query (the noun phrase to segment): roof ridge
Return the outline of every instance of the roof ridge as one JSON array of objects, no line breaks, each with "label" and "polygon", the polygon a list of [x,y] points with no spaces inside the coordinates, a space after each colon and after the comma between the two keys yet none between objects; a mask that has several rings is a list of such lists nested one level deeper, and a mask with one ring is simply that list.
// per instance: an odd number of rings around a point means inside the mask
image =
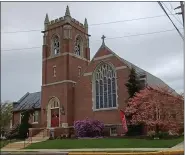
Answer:
[{"label": "roof ridge", "polygon": [[36,91],[38,92],[33,92],[29,94],[37,93],[41,93],[41,91]]},{"label": "roof ridge", "polygon": [[25,95],[18,100],[18,103],[22,102],[30,93],[28,91]]}]

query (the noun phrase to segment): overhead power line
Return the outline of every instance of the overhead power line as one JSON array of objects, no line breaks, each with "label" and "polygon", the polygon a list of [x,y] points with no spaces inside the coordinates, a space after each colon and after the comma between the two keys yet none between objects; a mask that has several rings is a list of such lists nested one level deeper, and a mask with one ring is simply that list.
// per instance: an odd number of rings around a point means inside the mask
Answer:
[{"label": "overhead power line", "polygon": [[[91,27],[92,26],[96,26],[110,24],[118,23],[125,22],[129,22],[133,21],[142,20],[156,18],[163,17],[167,15],[157,15],[159,16],[154,16],[144,17],[132,19],[125,20],[115,21],[108,22],[102,23],[92,24],[88,25]],[[25,30],[15,31],[3,32],[0,33],[4,34],[16,33],[29,32],[35,32],[40,31],[41,33],[42,29],[36,29],[34,30]],[[174,14],[169,14],[172,15],[176,15]]]},{"label": "overhead power line", "polygon": [[[169,1],[170,7],[171,5],[171,10],[175,10],[175,9]],[[174,13],[176,14],[178,19],[179,19],[180,23],[182,23],[183,26],[183,23],[181,21],[181,20],[177,14],[178,13]],[[175,17],[176,17],[176,16],[175,15]]]},{"label": "overhead power line", "polygon": [[179,30],[174,23],[166,11],[161,3],[161,2],[158,1],[158,3],[167,16],[170,20],[177,31],[183,40],[184,40],[184,38],[182,34],[181,34]]},{"label": "overhead power line", "polygon": [[[174,14],[173,16],[183,27],[183,23],[179,20],[181,19],[176,18],[179,16],[176,17]],[[166,6],[164,2],[162,2],[165,8],[172,14],[172,10],[171,12],[170,9]],[[171,6],[173,9],[173,5],[172,7],[171,3],[169,3]]]},{"label": "overhead power line", "polygon": [[26,50],[31,49],[42,48],[39,46],[35,47],[25,48],[11,49],[3,49],[0,51],[9,51],[22,50]]},{"label": "overhead power line", "polygon": [[[171,30],[166,30],[153,32],[138,34],[136,34],[124,36],[118,37],[106,38],[106,40],[115,39],[119,39],[123,38],[130,37],[142,36],[155,34],[162,33],[166,32],[175,31],[175,29],[169,29]],[[37,47],[24,48],[14,49],[3,49],[0,51],[10,51],[21,50],[25,50],[32,49],[41,48],[41,46],[37,46]],[[96,41],[101,41],[99,40],[93,40]]]}]

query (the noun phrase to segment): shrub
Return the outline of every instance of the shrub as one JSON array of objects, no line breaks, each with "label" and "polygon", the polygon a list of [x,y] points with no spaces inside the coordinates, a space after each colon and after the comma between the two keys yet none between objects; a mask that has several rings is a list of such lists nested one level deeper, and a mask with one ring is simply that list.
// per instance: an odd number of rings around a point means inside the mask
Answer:
[{"label": "shrub", "polygon": [[160,139],[163,138],[168,138],[169,137],[169,133],[167,132],[162,132],[160,131],[157,135],[156,133],[156,137],[159,137]]},{"label": "shrub", "polygon": [[174,130],[169,130],[168,133],[168,135],[173,136],[178,136],[179,134],[178,133],[173,131]]},{"label": "shrub", "polygon": [[155,137],[156,133],[155,131],[149,131],[147,134],[148,137],[153,138]]},{"label": "shrub", "polygon": [[7,132],[5,136],[7,140],[8,139],[15,139],[19,138],[19,132],[20,124],[15,124],[12,128],[12,129]]},{"label": "shrub", "polygon": [[134,125],[130,124],[132,125],[128,125],[128,133],[127,131],[126,136],[139,136],[143,135],[143,131],[144,125],[142,124]]},{"label": "shrub", "polygon": [[98,137],[102,136],[104,127],[104,124],[101,122],[97,120],[94,120],[87,119],[83,120],[74,122],[74,127],[76,136],[79,137]]},{"label": "shrub", "polygon": [[21,122],[19,130],[19,137],[20,139],[24,139],[28,137],[29,128],[33,127],[32,126],[29,122],[30,115],[33,114],[29,111],[25,111],[21,114],[23,115],[21,119]]}]

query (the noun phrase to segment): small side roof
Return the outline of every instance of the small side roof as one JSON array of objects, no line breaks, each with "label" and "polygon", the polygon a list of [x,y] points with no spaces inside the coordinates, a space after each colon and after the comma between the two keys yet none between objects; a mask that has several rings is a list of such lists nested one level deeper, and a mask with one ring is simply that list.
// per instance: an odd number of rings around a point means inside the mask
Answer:
[{"label": "small side roof", "polygon": [[41,92],[29,93],[28,91],[16,104],[16,105],[13,109],[13,111],[19,111],[26,110],[30,109],[34,107],[35,108],[41,108]]}]

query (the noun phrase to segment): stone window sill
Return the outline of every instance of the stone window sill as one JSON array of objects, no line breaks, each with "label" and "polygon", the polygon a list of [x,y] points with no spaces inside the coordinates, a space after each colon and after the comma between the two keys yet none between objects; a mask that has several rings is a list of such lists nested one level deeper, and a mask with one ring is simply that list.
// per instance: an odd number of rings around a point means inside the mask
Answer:
[{"label": "stone window sill", "polygon": [[113,110],[117,110],[119,108],[117,107],[114,107],[110,108],[103,108],[97,109],[93,109],[93,111],[102,111]]},{"label": "stone window sill", "polygon": [[32,122],[32,124],[38,124],[38,122]]}]

